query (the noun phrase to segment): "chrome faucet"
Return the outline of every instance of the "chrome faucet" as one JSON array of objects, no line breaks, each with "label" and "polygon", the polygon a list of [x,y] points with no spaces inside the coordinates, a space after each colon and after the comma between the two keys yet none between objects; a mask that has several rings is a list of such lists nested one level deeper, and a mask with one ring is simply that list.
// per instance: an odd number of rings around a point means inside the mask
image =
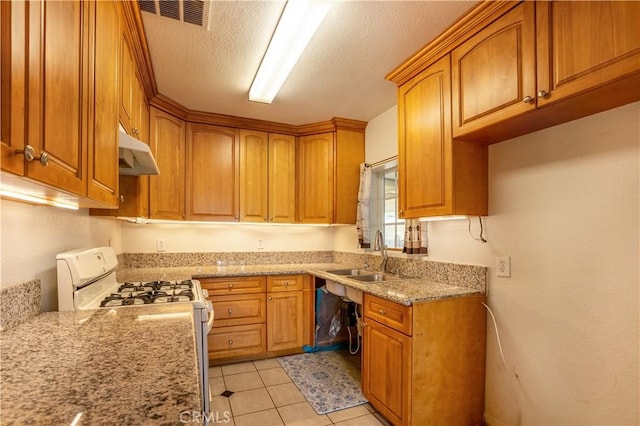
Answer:
[{"label": "chrome faucet", "polygon": [[379,250],[383,259],[380,265],[381,272],[386,272],[387,265],[388,259],[388,255],[382,232],[379,229],[376,233],[374,241],[373,250]]}]

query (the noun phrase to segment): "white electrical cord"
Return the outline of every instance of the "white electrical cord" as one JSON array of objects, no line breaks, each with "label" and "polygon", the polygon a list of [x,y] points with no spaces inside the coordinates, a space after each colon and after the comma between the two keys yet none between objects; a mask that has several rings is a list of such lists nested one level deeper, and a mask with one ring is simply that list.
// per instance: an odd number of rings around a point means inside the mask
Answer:
[{"label": "white electrical cord", "polygon": [[358,315],[358,304],[354,304],[356,305],[354,311],[354,313],[356,318],[357,340],[357,344],[356,348],[353,352],[352,349],[352,337],[351,330],[350,326],[347,326],[347,328],[349,336],[349,352],[350,354],[354,355],[359,352],[360,346],[361,328],[360,319]]},{"label": "white electrical cord", "polygon": [[494,327],[496,334],[497,341],[502,361],[505,368],[507,368],[507,366],[503,351],[499,334],[495,317],[491,309],[483,302],[481,302],[485,308],[486,308],[490,315],[492,319]]}]

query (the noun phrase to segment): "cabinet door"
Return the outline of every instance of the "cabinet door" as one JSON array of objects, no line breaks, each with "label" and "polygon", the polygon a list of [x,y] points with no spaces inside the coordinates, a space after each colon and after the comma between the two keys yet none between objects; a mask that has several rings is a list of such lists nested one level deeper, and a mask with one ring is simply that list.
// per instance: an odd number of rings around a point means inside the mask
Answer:
[{"label": "cabinet door", "polygon": [[362,385],[364,395],[380,413],[396,424],[410,424],[411,392],[411,338],[403,334],[388,328],[366,317],[363,340]]},{"label": "cabinet door", "polygon": [[637,25],[640,20],[640,2],[632,1],[595,1],[573,2],[551,1],[536,3],[538,66],[538,105],[542,106],[577,94],[638,72],[638,65],[640,61],[640,32]]},{"label": "cabinet door", "polygon": [[0,164],[2,170],[20,175],[24,175],[24,156],[15,154],[14,151],[24,149],[26,131],[25,112],[26,108],[27,62],[27,31],[28,3],[1,1],[0,6],[0,28],[1,72],[2,76],[1,80],[0,137],[1,141],[0,148],[1,155]]},{"label": "cabinet door", "polygon": [[457,137],[522,114],[535,108],[536,87],[535,82],[535,29],[534,2],[523,2],[452,51],[452,68],[453,136]]},{"label": "cabinet door", "polygon": [[450,87],[449,58],[447,57],[433,65],[405,84],[399,87],[398,97],[399,129],[399,184],[400,217],[411,218],[432,215],[448,214],[452,201],[452,145],[450,121]]},{"label": "cabinet door", "polygon": [[239,131],[235,129],[208,125],[189,123],[187,127],[187,220],[202,220],[235,221],[239,220]]},{"label": "cabinet door", "polygon": [[125,25],[123,23],[123,31],[120,40],[121,45],[120,70],[119,68],[121,82],[120,89],[121,93],[120,98],[120,107],[119,111],[120,121],[128,134],[133,135],[132,127],[134,104],[134,91],[135,69],[135,64],[130,42],[128,36],[124,30]]},{"label": "cabinet door", "polygon": [[280,292],[268,293],[267,302],[267,351],[273,351],[297,348],[301,348],[303,344],[303,329],[304,325],[303,316],[303,291],[290,291],[288,292]]},{"label": "cabinet door", "polygon": [[328,133],[300,137],[298,155],[298,222],[307,223],[333,223],[334,183],[334,132]]},{"label": "cabinet door", "polygon": [[268,196],[269,184],[268,180],[269,152],[269,141],[267,132],[260,132],[245,130],[240,130],[240,182],[240,220],[251,222],[268,222]]},{"label": "cabinet door", "polygon": [[120,5],[115,1],[100,1],[95,3],[95,26],[92,32],[95,36],[94,45],[93,87],[90,105],[94,104],[92,133],[89,138],[88,151],[88,184],[87,197],[115,207],[118,207],[118,115],[119,111],[118,70],[120,23]]},{"label": "cabinet door", "polygon": [[150,146],[160,171],[159,176],[150,176],[150,218],[181,220],[185,218],[185,122],[159,110],[151,107],[150,116]]},{"label": "cabinet door", "polygon": [[145,125],[144,123],[145,119],[146,99],[142,83],[138,73],[135,73],[135,77],[133,78],[132,93],[133,102],[131,120],[131,134],[141,140],[145,139],[143,135]]},{"label": "cabinet door", "polygon": [[269,176],[268,181],[268,216],[269,222],[284,223],[295,223],[295,137],[290,135],[274,134],[269,134],[269,151],[268,160],[269,164],[268,171]]},{"label": "cabinet door", "polygon": [[345,224],[356,224],[357,205],[360,179],[360,164],[364,162],[365,140],[363,131],[350,130],[344,129],[338,129],[336,132],[335,151],[335,188],[334,223]]},{"label": "cabinet door", "polygon": [[37,156],[46,151],[49,156],[48,166],[44,167],[38,160],[28,162],[26,175],[36,180],[79,195],[86,195],[87,125],[89,120],[87,107],[89,50],[89,3],[80,1],[48,2],[29,2],[29,36],[28,122],[28,142],[34,149]]}]

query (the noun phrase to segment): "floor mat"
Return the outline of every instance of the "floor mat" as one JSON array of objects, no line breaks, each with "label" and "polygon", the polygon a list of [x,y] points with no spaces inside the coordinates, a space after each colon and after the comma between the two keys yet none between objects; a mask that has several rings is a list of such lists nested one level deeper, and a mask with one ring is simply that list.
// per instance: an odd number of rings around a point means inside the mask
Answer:
[{"label": "floor mat", "polygon": [[277,358],[280,364],[313,408],[319,415],[363,404],[367,402],[360,389],[360,372],[351,360],[347,360],[343,355],[334,351],[327,351],[302,354]]}]

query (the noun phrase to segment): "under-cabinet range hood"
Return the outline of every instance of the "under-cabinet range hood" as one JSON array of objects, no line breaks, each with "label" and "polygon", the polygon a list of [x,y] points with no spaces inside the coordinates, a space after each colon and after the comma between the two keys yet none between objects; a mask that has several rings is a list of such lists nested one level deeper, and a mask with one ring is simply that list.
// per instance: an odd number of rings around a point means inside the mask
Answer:
[{"label": "under-cabinet range hood", "polygon": [[159,169],[148,145],[124,132],[121,127],[119,131],[119,175],[131,175],[135,176],[142,175],[159,175]]}]

